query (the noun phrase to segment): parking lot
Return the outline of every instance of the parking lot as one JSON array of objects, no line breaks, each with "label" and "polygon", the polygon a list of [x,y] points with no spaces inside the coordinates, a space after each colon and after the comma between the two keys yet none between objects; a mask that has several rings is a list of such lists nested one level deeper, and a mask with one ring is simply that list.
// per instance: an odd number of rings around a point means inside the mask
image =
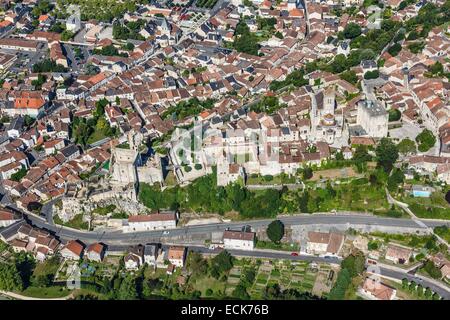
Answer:
[{"label": "parking lot", "polygon": [[16,50],[1,49],[0,52],[14,55],[18,58],[14,63],[9,69],[9,71],[18,74],[24,71],[24,69],[31,69],[33,65],[45,59],[48,55],[46,52],[45,44],[41,43],[38,48],[37,52],[22,51]]}]

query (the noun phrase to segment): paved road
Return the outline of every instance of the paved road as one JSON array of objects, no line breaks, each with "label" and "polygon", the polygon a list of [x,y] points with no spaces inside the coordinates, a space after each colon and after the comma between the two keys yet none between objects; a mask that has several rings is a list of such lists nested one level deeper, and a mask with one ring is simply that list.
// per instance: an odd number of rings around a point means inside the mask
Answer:
[{"label": "paved road", "polygon": [[[235,256],[248,257],[260,258],[273,259],[280,259],[298,261],[304,261],[320,263],[328,263],[341,264],[342,259],[338,257],[321,257],[317,256],[300,254],[296,256],[288,252],[279,252],[264,250],[245,251],[243,250],[226,250],[231,254]],[[204,254],[216,254],[221,251],[216,250],[212,250],[204,247],[196,247],[192,246],[194,247],[189,247],[190,250]]]},{"label": "paved road", "polygon": [[[273,219],[244,221],[225,223],[217,223],[201,225],[183,227],[167,230],[147,231],[124,233],[120,231],[96,231],[86,232],[53,225],[48,223],[45,219],[39,218],[33,215],[28,215],[28,219],[36,226],[42,228],[52,231],[63,240],[72,239],[78,239],[87,243],[102,241],[108,244],[128,244],[152,242],[164,240],[169,240],[170,238],[188,235],[201,234],[226,230],[227,228],[234,229],[238,229],[246,225],[250,225],[254,229],[266,227]],[[286,226],[299,225],[319,225],[317,224],[332,225],[354,224],[370,226],[383,226],[396,227],[400,232],[402,228],[408,228],[425,229],[410,219],[402,219],[388,218],[366,215],[338,215],[313,214],[309,215],[299,215],[283,217],[278,217]],[[445,224],[450,226],[450,222],[438,222],[426,221],[427,226],[432,227]],[[170,234],[162,234],[167,231]]]},{"label": "paved road", "polygon": [[399,280],[401,280],[405,278],[409,281],[413,281],[418,284],[421,284],[424,288],[429,287],[432,291],[436,292],[445,300],[450,300],[450,288],[445,288],[443,284],[439,286],[434,283],[435,282],[424,277],[420,277],[403,272],[398,271],[385,268],[381,266],[380,271],[381,276],[392,278]]},{"label": "paved road", "polygon": [[[252,257],[259,258],[278,259],[313,262],[320,263],[329,263],[340,264],[343,259],[336,257],[323,257],[304,255],[293,256],[289,253],[281,252],[269,252],[265,250],[255,251],[228,250],[233,256]],[[437,282],[431,279],[428,279],[422,276],[419,277],[411,274],[408,274],[407,271],[392,270],[391,268],[380,266],[378,270],[380,275],[382,276],[399,280],[406,278],[410,281],[414,281],[419,284],[420,283],[424,288],[428,287],[433,291],[438,293],[444,300],[450,300],[450,289],[443,284]],[[188,249],[205,254],[216,254],[220,251],[212,250],[202,247],[191,247]]]},{"label": "paved road", "polygon": [[21,300],[67,300],[73,297],[72,293],[65,297],[59,298],[35,298],[22,295],[12,292],[4,291],[0,291],[0,294],[16,299]]},{"label": "paved road", "polygon": [[[279,252],[269,252],[265,250],[255,251],[228,250],[233,256],[252,257],[259,258],[278,259],[313,262],[320,263],[329,263],[340,264],[343,259],[336,257],[323,257],[304,255],[293,256],[289,253]],[[407,273],[407,271],[392,270],[391,268],[380,266],[378,270],[381,276],[399,280],[406,278],[410,281],[414,281],[419,284],[420,283],[424,288],[428,287],[433,291],[438,293],[444,300],[450,300],[450,289],[443,284],[422,276],[417,276]],[[203,254],[211,254],[218,253],[218,251],[200,247],[189,247],[193,251],[200,252]]]}]

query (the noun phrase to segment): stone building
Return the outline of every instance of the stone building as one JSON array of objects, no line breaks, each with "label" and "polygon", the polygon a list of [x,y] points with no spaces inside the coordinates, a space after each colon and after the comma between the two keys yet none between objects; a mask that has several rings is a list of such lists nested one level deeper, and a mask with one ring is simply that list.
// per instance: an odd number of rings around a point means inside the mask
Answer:
[{"label": "stone building", "polygon": [[380,105],[377,101],[367,100],[360,100],[357,105],[357,124],[361,126],[369,137],[379,138],[386,137],[388,132],[388,114],[383,106]]},{"label": "stone building", "polygon": [[342,114],[336,114],[335,111],[336,103],[334,87],[330,86],[313,95],[312,99],[311,118],[311,130],[310,141],[321,141],[326,142],[329,144],[333,144],[336,139],[342,137],[343,125],[343,118]]}]

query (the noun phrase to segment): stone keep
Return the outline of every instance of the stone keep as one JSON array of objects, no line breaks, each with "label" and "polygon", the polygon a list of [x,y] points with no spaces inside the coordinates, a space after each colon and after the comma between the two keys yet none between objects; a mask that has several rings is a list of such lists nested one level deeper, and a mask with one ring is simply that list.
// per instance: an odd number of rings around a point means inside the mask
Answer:
[{"label": "stone keep", "polygon": [[357,123],[366,131],[367,135],[371,137],[378,138],[386,137],[388,132],[388,114],[383,106],[381,106],[378,102],[369,100],[363,100],[358,103],[357,108]]}]

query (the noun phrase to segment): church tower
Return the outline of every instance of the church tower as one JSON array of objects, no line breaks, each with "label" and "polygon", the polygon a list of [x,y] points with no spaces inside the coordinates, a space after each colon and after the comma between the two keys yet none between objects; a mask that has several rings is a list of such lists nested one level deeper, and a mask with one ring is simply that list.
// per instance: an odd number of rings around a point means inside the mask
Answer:
[{"label": "church tower", "polygon": [[329,85],[329,87],[325,89],[323,93],[324,97],[323,106],[323,111],[322,116],[327,115],[325,114],[330,114],[334,116],[335,104],[335,91],[333,87]]}]

